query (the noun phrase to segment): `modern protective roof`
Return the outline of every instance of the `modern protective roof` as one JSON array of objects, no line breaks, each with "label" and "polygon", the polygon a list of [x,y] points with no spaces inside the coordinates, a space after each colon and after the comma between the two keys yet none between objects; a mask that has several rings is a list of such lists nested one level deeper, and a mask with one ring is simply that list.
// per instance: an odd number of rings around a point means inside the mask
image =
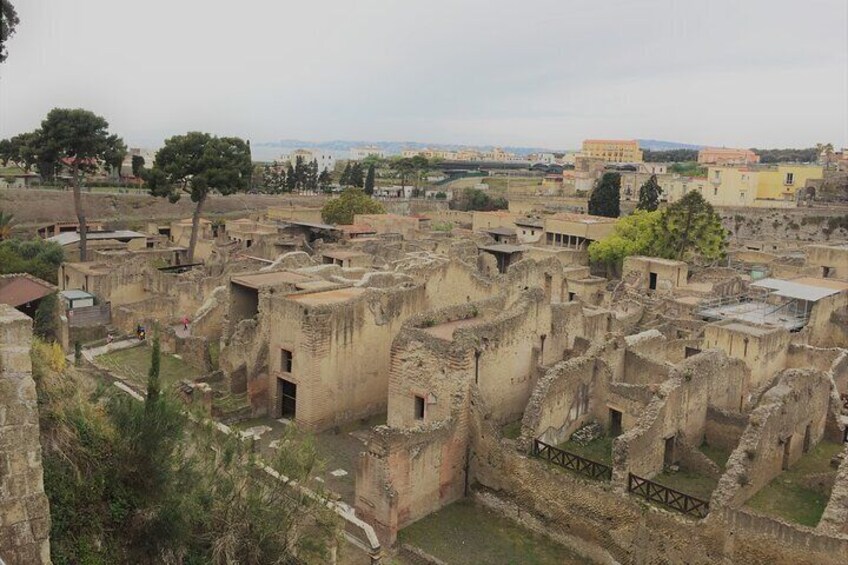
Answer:
[{"label": "modern protective roof", "polygon": [[279,220],[280,223],[292,225],[317,229],[328,230],[336,230],[340,229],[335,226],[327,224],[310,222],[291,220]]},{"label": "modern protective roof", "polygon": [[85,291],[77,289],[70,289],[61,291],[60,290],[60,294],[64,297],[70,300],[76,300],[90,298],[95,298],[94,295]]},{"label": "modern protective roof", "polygon": [[[129,230],[118,230],[114,231],[107,231],[89,232],[87,235],[87,241],[112,239],[119,240],[128,240],[140,238],[148,238],[145,234]],[[80,242],[80,236],[78,232],[64,232],[46,239],[53,242],[63,246]]]},{"label": "modern protective roof", "polygon": [[0,303],[7,304],[13,307],[17,307],[42,298],[56,291],[56,287],[47,282],[27,274],[17,274],[0,277]]},{"label": "modern protective roof", "polygon": [[787,298],[804,300],[812,302],[818,301],[828,296],[839,293],[839,289],[830,288],[822,286],[816,286],[811,284],[793,281],[770,278],[765,278],[751,284],[751,286],[755,287],[768,289],[774,291],[770,294]]}]

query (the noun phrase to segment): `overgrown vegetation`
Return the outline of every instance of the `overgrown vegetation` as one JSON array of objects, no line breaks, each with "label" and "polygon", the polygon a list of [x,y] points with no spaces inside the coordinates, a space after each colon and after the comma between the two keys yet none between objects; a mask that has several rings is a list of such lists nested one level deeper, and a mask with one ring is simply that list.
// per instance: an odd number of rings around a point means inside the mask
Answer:
[{"label": "overgrown vegetation", "polygon": [[466,211],[486,211],[503,210],[508,208],[508,201],[502,197],[492,197],[486,192],[482,190],[471,188],[465,188],[459,196],[454,199],[450,204],[451,209]]},{"label": "overgrown vegetation", "polygon": [[29,240],[10,239],[0,241],[0,274],[28,273],[56,285],[58,269],[64,259],[64,252],[61,246],[55,243],[42,240]]},{"label": "overgrown vegetation", "polygon": [[[233,436],[222,436],[216,429],[190,423],[168,390],[161,390],[155,361],[151,363],[147,398],[144,403],[97,385],[76,370],[67,367],[60,347],[36,339],[33,349],[33,371],[39,396],[45,487],[50,503],[52,520],[51,539],[52,559],[57,565],[75,563],[215,563],[289,563],[295,558],[307,563],[327,561],[327,551],[338,532],[335,517],[321,502],[260,472],[251,450]],[[269,465],[279,473],[304,485],[319,466],[314,447],[309,441],[291,441]]]},{"label": "overgrown vegetation", "polygon": [[384,206],[378,201],[374,200],[366,194],[362,189],[354,188],[350,188],[343,191],[339,197],[328,200],[322,208],[321,212],[322,220],[329,224],[348,225],[353,224],[355,214],[383,214],[386,212]]},{"label": "overgrown vegetation", "polygon": [[589,256],[592,261],[605,264],[610,274],[619,272],[623,258],[633,255],[644,255],[676,260],[683,260],[701,263],[711,263],[724,257],[727,244],[727,233],[722,226],[720,218],[711,205],[696,191],[690,191],[680,200],[661,211],[647,212],[639,210],[618,222],[612,235],[589,245]]},{"label": "overgrown vegetation", "polygon": [[697,161],[698,153],[698,149],[683,149],[657,150],[643,149],[643,160],[646,162],[657,162],[661,163],[672,162],[676,162]]},{"label": "overgrown vegetation", "polygon": [[678,174],[683,176],[698,177],[706,177],[707,173],[707,167],[701,166],[694,160],[690,161],[674,163],[667,168],[668,172]]}]

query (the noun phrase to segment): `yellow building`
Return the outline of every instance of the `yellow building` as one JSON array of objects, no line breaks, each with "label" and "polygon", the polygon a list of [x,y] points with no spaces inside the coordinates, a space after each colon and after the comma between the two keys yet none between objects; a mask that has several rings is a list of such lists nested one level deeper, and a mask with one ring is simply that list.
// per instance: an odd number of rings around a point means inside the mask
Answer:
[{"label": "yellow building", "polygon": [[709,167],[707,177],[675,177],[663,184],[663,196],[669,204],[678,201],[689,191],[698,190],[707,202],[715,206],[732,207],[781,207],[794,206],[798,192],[804,189],[808,180],[820,179],[824,176],[822,166],[806,165],[778,165],[765,167]]},{"label": "yellow building", "polygon": [[759,178],[757,186],[757,199],[764,200],[786,200],[795,201],[797,192],[804,188],[808,180],[823,179],[823,167],[818,165],[778,165],[777,167],[758,171]]},{"label": "yellow building", "polygon": [[582,152],[582,156],[600,159],[606,162],[615,163],[637,163],[643,161],[643,155],[636,140],[607,140],[591,139],[583,141]]}]

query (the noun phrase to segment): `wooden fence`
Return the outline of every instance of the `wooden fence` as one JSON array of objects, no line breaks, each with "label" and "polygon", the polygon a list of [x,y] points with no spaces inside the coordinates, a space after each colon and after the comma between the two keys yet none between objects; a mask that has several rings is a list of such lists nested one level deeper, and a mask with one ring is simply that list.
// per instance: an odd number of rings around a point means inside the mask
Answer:
[{"label": "wooden fence", "polygon": [[629,473],[628,480],[628,492],[641,496],[647,500],[661,504],[669,508],[697,518],[704,518],[709,512],[709,502],[686,494]]},{"label": "wooden fence", "polygon": [[533,455],[565,468],[587,476],[594,479],[607,480],[611,480],[612,472],[612,468],[608,465],[587,459],[578,455],[558,448],[545,443],[537,439],[534,439],[532,451]]}]

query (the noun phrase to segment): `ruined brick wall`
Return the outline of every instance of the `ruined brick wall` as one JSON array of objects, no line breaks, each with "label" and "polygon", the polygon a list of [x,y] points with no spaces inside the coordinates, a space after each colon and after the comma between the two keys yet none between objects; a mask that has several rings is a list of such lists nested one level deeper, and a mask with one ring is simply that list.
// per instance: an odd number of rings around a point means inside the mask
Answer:
[{"label": "ruined brick wall", "polygon": [[276,401],[276,379],[281,373],[281,349],[293,352],[292,372],[284,377],[297,385],[297,422],[314,430],[321,430],[386,410],[390,360],[390,345],[406,319],[426,309],[425,289],[420,286],[381,290],[369,289],[355,298],[338,303],[323,305],[305,305],[299,301],[285,299],[269,301],[269,310],[261,315],[268,328],[269,409]]},{"label": "ruined brick wall", "polygon": [[484,420],[485,407],[479,406],[471,419],[472,440],[471,475],[474,488],[483,489],[505,502],[499,506],[517,519],[544,524],[545,533],[589,559],[609,562],[610,558],[622,564],[659,564],[770,563],[836,565],[848,561],[848,537],[834,538],[800,526],[793,526],[738,510],[714,508],[706,519],[697,520],[659,509],[606,483],[594,481],[557,470],[543,461],[529,457],[510,448]]},{"label": "ruined brick wall", "polygon": [[843,290],[837,294],[823,298],[814,304],[808,323],[804,330],[810,345],[821,347],[848,347],[848,325],[839,313],[848,309],[848,291]]},{"label": "ruined brick wall", "polygon": [[704,440],[707,445],[733,451],[738,444],[741,437],[748,425],[748,414],[721,409],[713,406],[708,406],[707,411],[707,418],[704,433]]},{"label": "ruined brick wall", "polygon": [[32,336],[30,319],[8,305],[0,304],[0,559],[10,564],[50,563],[49,533],[50,523],[48,501],[44,493],[38,414],[35,385],[31,373],[30,349]]},{"label": "ruined brick wall", "polygon": [[720,351],[707,351],[691,357],[673,369],[668,380],[659,387],[659,392],[646,408],[636,427],[626,432],[614,441],[614,480],[620,484],[625,484],[629,472],[649,479],[662,470],[664,462],[665,440],[673,436],[691,447],[700,445],[706,425],[708,405],[729,409],[737,408],[742,395],[742,385],[747,369],[741,361],[729,358]]},{"label": "ruined brick wall", "polygon": [[846,443],[842,453],[842,460],[839,466],[829,500],[818,525],[817,530],[824,533],[833,534],[841,534],[848,535],[848,443]]},{"label": "ruined brick wall", "polygon": [[726,470],[713,494],[713,501],[723,505],[738,507],[781,472],[785,463],[792,465],[802,456],[806,449],[816,445],[823,438],[830,400],[831,380],[827,374],[813,370],[788,369],[781,374],[776,385],[764,394],[759,405],[750,415],[749,423],[736,448],[727,462]]}]

